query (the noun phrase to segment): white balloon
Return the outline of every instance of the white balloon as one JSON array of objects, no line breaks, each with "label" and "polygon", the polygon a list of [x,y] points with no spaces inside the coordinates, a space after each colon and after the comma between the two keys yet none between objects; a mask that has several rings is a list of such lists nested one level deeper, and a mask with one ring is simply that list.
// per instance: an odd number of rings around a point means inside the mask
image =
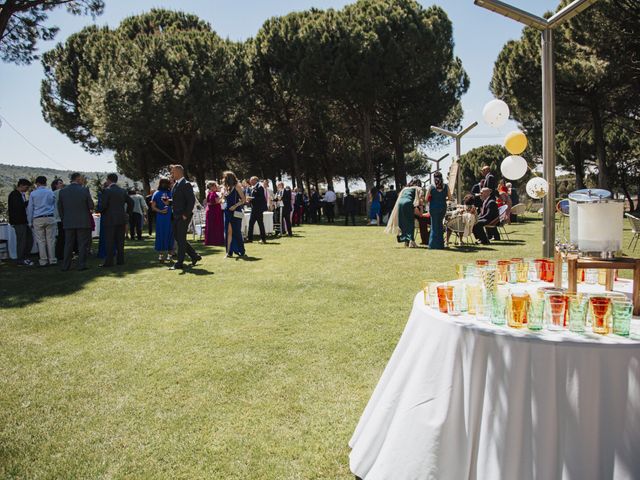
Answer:
[{"label": "white balloon", "polygon": [[508,120],[510,113],[508,105],[503,100],[495,99],[486,104],[483,109],[482,115],[486,123],[495,128],[503,126]]},{"label": "white balloon", "polygon": [[505,158],[501,164],[501,169],[502,175],[506,178],[510,180],[517,180],[523,177],[527,173],[528,167],[526,160],[522,157],[517,155],[512,155]]},{"label": "white balloon", "polygon": [[544,179],[539,177],[532,177],[527,183],[526,187],[526,191],[529,196],[534,199],[540,199],[544,197],[548,194],[549,188],[548,182]]}]

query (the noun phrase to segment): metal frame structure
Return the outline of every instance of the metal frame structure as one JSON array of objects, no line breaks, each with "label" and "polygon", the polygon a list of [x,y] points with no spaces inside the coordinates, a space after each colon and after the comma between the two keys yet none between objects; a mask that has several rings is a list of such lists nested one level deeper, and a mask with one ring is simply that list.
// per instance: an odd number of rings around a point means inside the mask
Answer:
[{"label": "metal frame structure", "polygon": [[[456,148],[456,155],[453,162],[459,162],[461,154],[461,138],[478,125],[477,120],[471,124],[462,130],[458,132],[454,132],[444,129],[440,127],[432,126],[430,127],[432,131],[441,135],[448,136],[455,140]],[[457,186],[457,200],[460,204],[462,201],[462,178],[460,174],[459,174],[456,182]]]},{"label": "metal frame structure", "polygon": [[543,174],[549,185],[549,192],[544,200],[543,223],[543,256],[548,257],[553,257],[555,253],[555,171],[556,164],[555,151],[555,84],[553,38],[553,30],[594,4],[598,0],[576,0],[547,19],[523,10],[498,0],[474,0],[474,4],[514,20],[541,31],[542,53],[542,103],[543,137]]},{"label": "metal frame structure", "polygon": [[[425,158],[429,161],[436,163],[436,168],[435,172],[440,171],[440,165],[441,161],[442,161],[450,155],[448,153],[438,159],[432,158],[428,156]],[[432,181],[433,174],[434,172],[430,170],[429,174],[430,176],[430,180],[429,178],[430,184],[434,183]]]}]

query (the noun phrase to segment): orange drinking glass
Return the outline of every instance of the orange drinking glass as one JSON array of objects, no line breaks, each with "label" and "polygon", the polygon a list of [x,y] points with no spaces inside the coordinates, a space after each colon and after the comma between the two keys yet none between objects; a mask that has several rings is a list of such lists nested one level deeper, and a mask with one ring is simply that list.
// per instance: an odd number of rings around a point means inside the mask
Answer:
[{"label": "orange drinking glass", "polygon": [[605,335],[609,333],[609,322],[611,299],[607,297],[591,297],[589,301],[592,320],[592,327],[594,333]]},{"label": "orange drinking glass", "polygon": [[[550,303],[557,302],[564,302],[564,312],[562,322],[557,325],[565,328],[567,326],[568,314],[568,307],[569,297],[564,294],[553,294],[548,296],[548,299]],[[553,316],[554,312],[552,310],[552,324],[553,322]]]},{"label": "orange drinking glass", "polygon": [[480,259],[479,259],[475,261],[477,267],[481,267],[490,265],[488,260]]},{"label": "orange drinking glass", "polygon": [[497,279],[498,283],[503,284],[508,282],[509,268],[512,262],[508,260],[499,260],[497,263]]},{"label": "orange drinking glass", "polygon": [[530,297],[527,293],[521,294],[511,294],[511,314],[509,317],[509,326],[513,328],[523,328],[527,323],[527,314]]},{"label": "orange drinking glass", "polygon": [[437,287],[437,294],[439,311],[443,313],[448,313],[447,301],[453,299],[454,286],[441,285]]}]

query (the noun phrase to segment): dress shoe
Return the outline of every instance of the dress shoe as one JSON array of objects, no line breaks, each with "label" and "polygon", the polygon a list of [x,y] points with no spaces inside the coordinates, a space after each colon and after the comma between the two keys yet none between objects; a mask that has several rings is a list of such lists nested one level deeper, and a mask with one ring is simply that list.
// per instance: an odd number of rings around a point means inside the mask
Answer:
[{"label": "dress shoe", "polygon": [[192,266],[196,266],[197,262],[202,260],[202,256],[198,255],[194,258],[193,258],[191,262]]},{"label": "dress shoe", "polygon": [[182,264],[175,264],[168,268],[170,270],[180,270],[184,269],[184,265]]}]

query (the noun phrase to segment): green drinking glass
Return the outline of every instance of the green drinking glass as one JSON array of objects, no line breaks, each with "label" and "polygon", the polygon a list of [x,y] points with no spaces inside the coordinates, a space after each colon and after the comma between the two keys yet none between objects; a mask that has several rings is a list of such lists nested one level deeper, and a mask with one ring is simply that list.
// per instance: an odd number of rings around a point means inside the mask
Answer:
[{"label": "green drinking glass", "polygon": [[633,310],[633,304],[628,301],[615,301],[612,303],[613,329],[613,333],[617,335],[628,337],[630,332],[630,327]]},{"label": "green drinking glass", "polygon": [[583,333],[585,330],[586,317],[588,308],[588,300],[586,297],[582,298],[569,298],[569,317],[568,321],[569,325],[569,330],[576,333]]},{"label": "green drinking glass", "polygon": [[534,299],[532,298],[528,305],[527,322],[527,326],[529,330],[534,331],[539,331],[543,329],[544,319],[544,302],[539,299]]}]

